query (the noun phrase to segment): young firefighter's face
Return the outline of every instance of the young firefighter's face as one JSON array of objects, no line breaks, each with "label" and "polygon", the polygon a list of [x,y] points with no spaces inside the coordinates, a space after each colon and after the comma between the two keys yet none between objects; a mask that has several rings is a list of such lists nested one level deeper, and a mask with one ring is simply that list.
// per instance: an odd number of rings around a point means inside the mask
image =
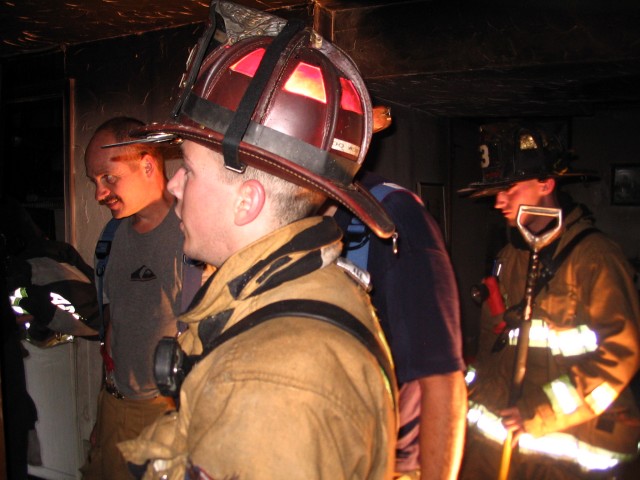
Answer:
[{"label": "young firefighter's face", "polygon": [[181,221],[181,228],[185,236],[184,251],[187,256],[219,267],[233,251],[234,202],[237,185],[221,180],[223,165],[223,160],[221,155],[197,143],[185,140],[182,145],[184,163],[169,181],[168,189],[177,199],[176,212]]},{"label": "young firefighter's face", "polygon": [[[536,179],[517,182],[508,189],[497,193],[494,205],[496,209],[500,210],[505,219],[510,226],[516,226],[518,212],[520,205],[539,206],[543,206],[544,201],[550,192],[547,183]],[[527,225],[527,219],[523,218],[523,223]]]}]

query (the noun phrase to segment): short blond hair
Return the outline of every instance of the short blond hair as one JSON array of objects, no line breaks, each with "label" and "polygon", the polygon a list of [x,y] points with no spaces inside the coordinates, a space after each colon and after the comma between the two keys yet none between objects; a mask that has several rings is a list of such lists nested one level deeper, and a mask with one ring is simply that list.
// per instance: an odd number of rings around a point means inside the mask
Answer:
[{"label": "short blond hair", "polygon": [[228,184],[232,184],[249,180],[256,180],[262,184],[274,208],[274,217],[280,227],[315,214],[325,201],[326,197],[320,193],[293,183],[248,165],[243,173],[238,173],[223,167],[223,171],[220,180]]}]

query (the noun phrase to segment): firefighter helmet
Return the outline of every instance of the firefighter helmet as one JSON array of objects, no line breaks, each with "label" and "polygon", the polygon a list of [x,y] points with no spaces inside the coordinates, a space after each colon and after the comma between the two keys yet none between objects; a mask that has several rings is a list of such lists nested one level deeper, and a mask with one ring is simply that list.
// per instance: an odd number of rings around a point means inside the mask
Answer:
[{"label": "firefighter helmet", "polygon": [[502,122],[481,126],[479,151],[482,174],[482,180],[458,191],[461,194],[473,197],[490,196],[507,189],[516,182],[533,179],[555,178],[559,179],[578,178],[587,179],[596,177],[592,172],[578,172],[571,170],[570,163],[575,157],[567,149],[559,135],[540,125],[517,122]]},{"label": "firefighter helmet", "polygon": [[178,138],[194,140],[222,153],[226,167],[239,172],[249,165],[292,182],[315,190],[344,204],[380,237],[391,237],[395,229],[392,221],[374,198],[353,180],[365,157],[373,130],[372,105],[363,80],[352,60],[341,50],[297,21],[286,22],[269,14],[226,2],[217,2],[208,28],[199,42],[188,70],[181,82],[182,91],[172,119],[165,123],[154,123],[133,131],[132,135],[145,137],[149,140],[164,141]]}]

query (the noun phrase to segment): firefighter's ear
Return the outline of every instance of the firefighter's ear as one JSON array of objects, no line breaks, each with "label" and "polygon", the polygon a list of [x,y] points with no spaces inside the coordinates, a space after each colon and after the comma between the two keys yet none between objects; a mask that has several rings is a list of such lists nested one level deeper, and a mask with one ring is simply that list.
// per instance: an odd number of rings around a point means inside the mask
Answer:
[{"label": "firefighter's ear", "polygon": [[236,225],[240,226],[248,224],[257,218],[264,207],[266,198],[264,187],[258,180],[249,180],[244,182],[239,186],[237,199],[235,205],[234,217]]},{"label": "firefighter's ear", "polygon": [[542,180],[540,181],[541,185],[541,189],[540,189],[543,194],[544,195],[548,195],[554,191],[556,183],[555,179],[551,178],[546,178],[548,179]]},{"label": "firefighter's ear", "polygon": [[141,159],[141,166],[146,176],[150,176],[153,173],[155,165],[154,160],[152,156],[145,152],[145,153],[142,154]]}]

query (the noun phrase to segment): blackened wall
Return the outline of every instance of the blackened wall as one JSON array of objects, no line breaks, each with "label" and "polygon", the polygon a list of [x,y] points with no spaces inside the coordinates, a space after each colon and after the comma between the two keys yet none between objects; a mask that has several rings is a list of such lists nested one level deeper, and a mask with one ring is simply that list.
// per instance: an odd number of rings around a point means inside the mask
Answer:
[{"label": "blackened wall", "polygon": [[[94,198],[94,187],[85,176],[84,155],[86,146],[95,128],[104,121],[116,115],[126,115],[136,117],[145,122],[166,120],[176,99],[178,82],[184,71],[189,49],[197,42],[201,26],[189,26],[162,31],[69,47],[61,52],[35,54],[2,60],[2,106],[10,102],[14,111],[22,105],[36,105],[44,99],[61,97],[64,121],[60,134],[64,136],[64,167],[65,217],[61,219],[66,235],[58,237],[75,245],[88,263],[92,263],[95,245],[100,232],[110,217],[108,210],[98,205]],[[75,385],[75,412],[56,412],[52,415],[64,414],[64,418],[77,419],[77,459],[83,460],[89,447],[89,437],[95,421],[96,400],[101,380],[101,361],[97,343],[78,339],[73,347],[75,367],[64,378],[72,378]],[[50,384],[42,386],[44,392],[30,392],[38,404],[42,422],[48,418],[48,395],[64,398],[55,378],[50,378]],[[3,155],[0,173],[12,175],[11,181],[22,182],[27,189],[41,166],[35,165],[23,175],[10,174],[16,169],[5,168],[9,161],[20,162],[20,158],[10,160]],[[46,152],[48,148],[46,138],[40,135],[32,141],[41,142],[40,149]],[[58,438],[39,438],[44,446],[57,442]],[[168,172],[174,170],[178,162],[175,158],[167,163]],[[66,457],[71,458],[74,445],[67,445]],[[7,136],[3,125],[3,142],[12,142]],[[49,458],[46,462],[58,460]]]}]

